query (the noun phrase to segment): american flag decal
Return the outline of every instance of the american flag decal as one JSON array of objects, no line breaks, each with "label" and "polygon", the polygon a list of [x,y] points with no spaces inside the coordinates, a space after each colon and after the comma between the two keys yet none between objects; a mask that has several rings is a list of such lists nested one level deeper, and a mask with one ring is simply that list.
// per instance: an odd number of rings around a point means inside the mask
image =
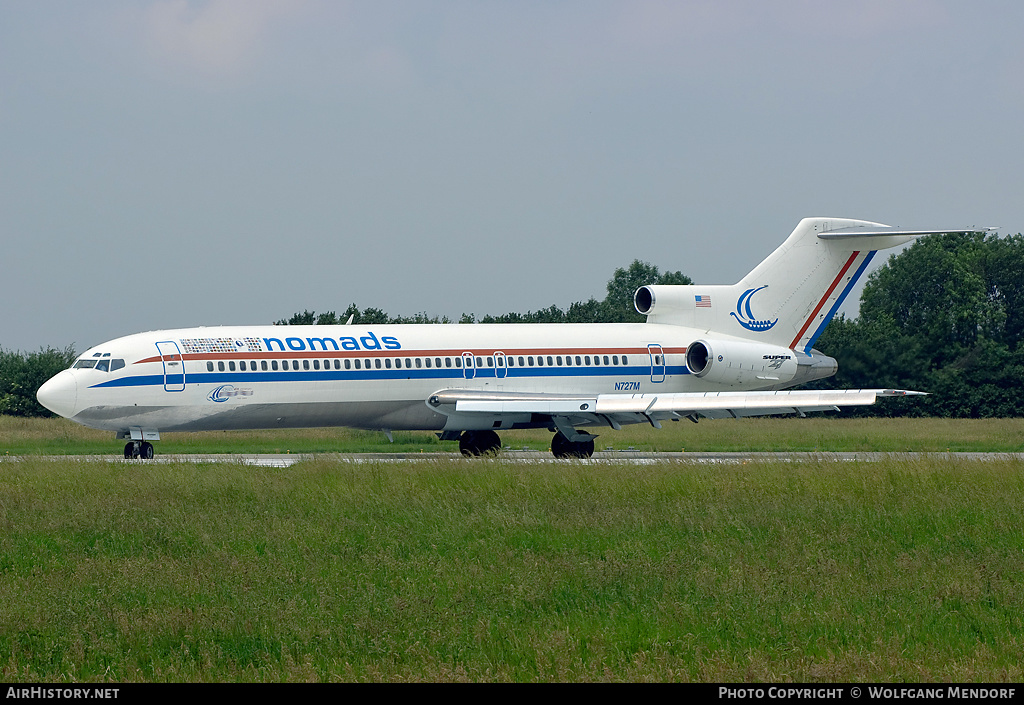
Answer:
[{"label": "american flag decal", "polygon": [[695,301],[696,307],[705,308],[712,308],[711,299],[710,295],[695,295]]}]

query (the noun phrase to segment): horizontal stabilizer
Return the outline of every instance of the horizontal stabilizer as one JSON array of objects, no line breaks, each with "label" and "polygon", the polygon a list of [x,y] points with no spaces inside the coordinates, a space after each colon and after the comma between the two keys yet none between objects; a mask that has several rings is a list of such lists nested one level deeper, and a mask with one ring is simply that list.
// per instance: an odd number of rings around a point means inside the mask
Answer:
[{"label": "horizontal stabilizer", "polygon": [[962,229],[922,230],[910,230],[898,228],[869,228],[857,226],[825,231],[818,234],[818,238],[825,240],[835,240],[866,237],[885,237],[892,236],[919,237],[942,234],[968,234],[978,232],[994,232],[998,228],[980,228],[974,227]]}]

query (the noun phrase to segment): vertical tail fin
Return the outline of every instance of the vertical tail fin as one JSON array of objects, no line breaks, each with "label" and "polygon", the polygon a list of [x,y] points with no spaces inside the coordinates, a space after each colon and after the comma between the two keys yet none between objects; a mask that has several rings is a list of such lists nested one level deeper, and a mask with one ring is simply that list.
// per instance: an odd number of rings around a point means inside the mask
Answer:
[{"label": "vertical tail fin", "polygon": [[868,221],[832,218],[804,218],[778,248],[735,285],[646,286],[638,290],[635,301],[638,311],[648,314],[648,322],[677,324],[782,346],[801,352],[808,352],[862,275],[878,250],[899,246],[918,236],[942,232],[971,232],[967,230],[921,231],[903,230]]},{"label": "vertical tail fin", "polygon": [[800,222],[786,241],[738,283],[735,309],[729,313],[741,330],[728,331],[742,337],[755,338],[803,352],[808,352],[864,272],[879,248],[896,246],[908,241],[911,237],[872,237],[825,239],[819,235],[836,230],[855,232],[888,228],[882,224],[858,220],[819,218],[805,218]]}]

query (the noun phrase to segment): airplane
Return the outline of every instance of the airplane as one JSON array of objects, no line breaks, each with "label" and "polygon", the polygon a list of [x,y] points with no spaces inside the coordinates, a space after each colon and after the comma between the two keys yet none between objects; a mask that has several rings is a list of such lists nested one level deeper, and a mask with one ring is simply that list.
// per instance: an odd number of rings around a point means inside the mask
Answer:
[{"label": "airplane", "polygon": [[110,431],[125,441],[124,458],[151,459],[153,443],[167,432],[345,426],[383,431],[391,439],[393,430],[431,430],[447,441],[458,440],[461,453],[473,457],[501,450],[499,431],[544,427],[554,433],[550,450],[558,458],[588,458],[594,453],[594,428],[619,429],[626,424],[724,418],[837,410],[840,406],[872,404],[879,398],[921,393],[887,389],[793,390],[798,385],[834,375],[837,361],[812,347],[878,251],[930,234],[972,232],[976,230],[905,230],[870,221],[836,218],[804,218],[779,247],[735,285],[646,285],[635,291],[634,304],[646,323],[550,324],[475,324],[198,327],[133,334],[92,347],[38,389],[38,402],[55,413],[88,427]]}]

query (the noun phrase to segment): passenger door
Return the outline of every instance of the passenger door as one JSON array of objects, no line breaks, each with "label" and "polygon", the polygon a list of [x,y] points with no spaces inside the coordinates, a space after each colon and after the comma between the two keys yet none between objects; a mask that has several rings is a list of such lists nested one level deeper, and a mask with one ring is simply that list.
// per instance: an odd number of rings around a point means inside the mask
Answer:
[{"label": "passenger door", "polygon": [[664,382],[666,375],[666,366],[664,353],[662,347],[658,344],[649,344],[648,347],[651,364],[651,382],[656,383]]},{"label": "passenger door", "polygon": [[185,390],[185,373],[183,357],[175,341],[163,341],[155,343],[162,361],[164,380],[164,390],[170,392],[180,392]]}]

